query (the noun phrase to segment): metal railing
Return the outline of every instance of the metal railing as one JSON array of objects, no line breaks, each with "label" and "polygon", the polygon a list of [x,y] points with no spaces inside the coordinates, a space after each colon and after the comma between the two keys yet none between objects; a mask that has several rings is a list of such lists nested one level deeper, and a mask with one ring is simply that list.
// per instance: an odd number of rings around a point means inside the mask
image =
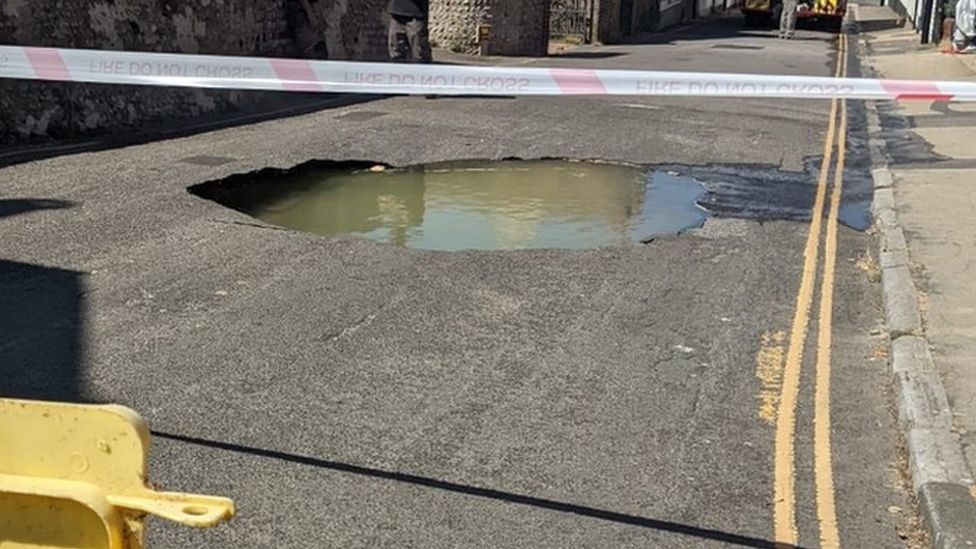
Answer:
[{"label": "metal railing", "polygon": [[577,40],[581,42],[590,42],[592,31],[594,0],[552,0],[550,7],[550,38],[557,40]]}]

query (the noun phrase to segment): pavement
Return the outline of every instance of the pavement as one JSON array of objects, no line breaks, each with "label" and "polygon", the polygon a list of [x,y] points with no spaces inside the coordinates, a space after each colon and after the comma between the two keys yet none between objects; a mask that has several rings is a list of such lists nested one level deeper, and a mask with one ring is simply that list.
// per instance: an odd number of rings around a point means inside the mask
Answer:
[{"label": "pavement", "polygon": [[[832,534],[846,547],[898,548],[923,544],[892,400],[882,293],[872,255],[877,237],[807,212],[829,179],[819,175],[831,108],[830,102],[644,98],[388,99],[144,144],[20,163],[0,169],[0,385],[6,395],[125,404],[137,410],[154,430],[150,479],[161,488],[230,496],[239,510],[231,523],[202,532],[151,520],[149,547],[719,547],[828,546]],[[193,185],[263,168],[290,168],[315,159],[364,160],[400,165],[462,158],[594,158],[689,170],[784,174],[803,209],[791,219],[768,218],[729,199],[728,208],[698,231],[641,245],[595,249],[440,253],[381,245],[355,237],[324,238],[272,227],[186,192]],[[719,18],[655,37],[653,43],[614,46],[528,62],[536,65],[832,75],[839,57],[834,36],[809,30],[784,43],[770,30],[744,30],[736,18]],[[865,106],[852,101],[841,208],[857,208],[872,196]],[[819,297],[834,296],[822,314]],[[857,73],[857,47],[848,66]],[[823,238],[822,254],[809,252]]]},{"label": "pavement", "polygon": [[[888,254],[886,291],[888,315],[894,344],[895,383],[913,471],[913,481],[937,547],[964,547],[976,544],[976,506],[972,466],[976,461],[976,303],[970,271],[976,261],[976,243],[972,239],[976,202],[970,186],[976,175],[976,105],[923,101],[878,104],[873,134],[878,147],[885,196],[882,219],[882,254]],[[866,34],[867,63],[877,75],[898,79],[972,80],[976,75],[972,56],[947,55],[934,48],[919,46],[912,30],[893,30]]]},{"label": "pavement", "polygon": [[899,29],[905,27],[906,22],[905,18],[899,15],[881,1],[877,3],[866,0],[852,5],[853,15],[852,19],[854,20],[860,33],[869,33],[892,29]]}]

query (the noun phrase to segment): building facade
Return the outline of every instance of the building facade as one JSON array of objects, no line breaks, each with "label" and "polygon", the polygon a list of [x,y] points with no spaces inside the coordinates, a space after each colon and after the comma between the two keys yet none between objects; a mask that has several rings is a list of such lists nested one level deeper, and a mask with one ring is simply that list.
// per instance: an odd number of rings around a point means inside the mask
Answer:
[{"label": "building facade", "polygon": [[[586,27],[587,31],[581,35],[586,43],[613,43],[623,41],[646,32],[659,31],[686,21],[719,13],[737,6],[739,0],[552,0],[553,22],[573,21],[580,17],[586,17],[586,23],[573,25],[578,28]],[[558,36],[566,34],[563,29],[553,29],[553,35]]]},{"label": "building facade", "polygon": [[[0,43],[33,46],[186,53],[375,60],[383,60],[387,57],[385,8],[388,0],[175,0],[163,3],[157,0],[70,0],[5,1],[0,3]],[[114,86],[20,81],[0,81],[0,143],[38,138],[67,137],[143,125],[155,121],[197,117],[206,113],[257,108],[269,98],[268,93],[210,90]]]},{"label": "building facade", "polygon": [[[430,0],[430,23],[431,41],[435,46],[458,52],[475,53],[482,51],[488,55],[543,56],[548,53],[549,32],[550,0]],[[490,32],[485,36],[480,35],[479,30],[490,25]],[[487,39],[482,48],[482,38]]]}]

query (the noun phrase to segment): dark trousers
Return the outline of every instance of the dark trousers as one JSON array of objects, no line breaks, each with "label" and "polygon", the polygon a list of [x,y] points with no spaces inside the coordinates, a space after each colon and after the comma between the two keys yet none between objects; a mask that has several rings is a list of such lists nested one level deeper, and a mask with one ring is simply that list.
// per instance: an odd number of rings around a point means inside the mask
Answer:
[{"label": "dark trousers", "polygon": [[422,63],[430,63],[432,59],[427,21],[426,19],[397,16],[393,15],[390,20],[388,42],[390,59],[395,62]]}]

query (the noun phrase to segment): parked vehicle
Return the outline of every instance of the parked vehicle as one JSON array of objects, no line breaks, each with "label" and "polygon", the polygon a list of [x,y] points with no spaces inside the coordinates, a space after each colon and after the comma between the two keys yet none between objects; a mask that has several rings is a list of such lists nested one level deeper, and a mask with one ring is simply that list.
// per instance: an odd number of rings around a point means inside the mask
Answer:
[{"label": "parked vehicle", "polygon": [[[846,12],[847,0],[809,0],[800,3],[797,15],[801,19],[810,20],[835,32],[840,31]],[[771,25],[778,25],[783,9],[781,0],[747,0],[742,10],[745,17],[745,23],[750,26]]]}]

